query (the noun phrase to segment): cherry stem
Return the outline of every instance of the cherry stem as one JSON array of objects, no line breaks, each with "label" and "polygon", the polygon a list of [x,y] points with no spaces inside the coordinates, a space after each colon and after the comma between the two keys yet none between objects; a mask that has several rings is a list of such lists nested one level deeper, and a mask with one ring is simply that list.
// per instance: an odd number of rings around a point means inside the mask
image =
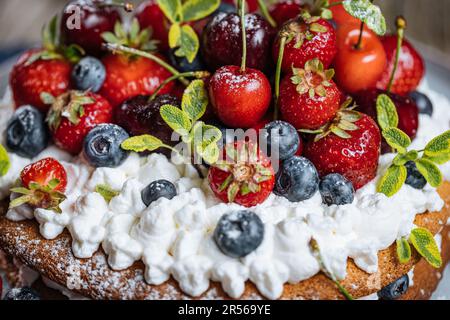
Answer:
[{"label": "cherry stem", "polygon": [[360,50],[361,48],[363,35],[365,22],[361,22],[360,29],[359,37],[357,42],[355,46],[353,47],[357,50]]},{"label": "cherry stem", "polygon": [[99,3],[98,2],[97,7],[101,8],[104,7],[118,7],[122,8],[127,12],[131,12],[134,10],[134,6],[132,3],[126,2],[115,2],[111,3]]},{"label": "cherry stem", "polygon": [[281,69],[284,53],[285,46],[287,41],[287,37],[286,36],[282,36],[280,40],[278,57],[276,69],[275,80],[275,95],[274,116],[274,120],[278,120],[279,108],[279,103],[280,87]]},{"label": "cherry stem", "polygon": [[209,76],[210,74],[209,72],[205,71],[192,71],[194,72],[189,72],[179,73],[178,75],[174,75],[164,80],[161,84],[151,96],[150,95],[149,101],[151,101],[156,98],[156,97],[163,88],[169,83],[175,80],[185,77],[193,77],[197,79],[205,78]]},{"label": "cherry stem", "polygon": [[[151,53],[132,48],[121,45],[111,43],[107,43],[103,46],[113,53],[120,52],[143,57],[155,62],[166,69],[174,75],[179,75],[180,72],[163,60],[155,55]],[[189,83],[185,78],[179,78],[180,82],[187,86]]]},{"label": "cherry stem", "polygon": [[386,90],[387,90],[388,95],[390,93],[394,80],[396,71],[398,67],[398,64],[401,52],[401,48],[404,36],[404,31],[406,27],[406,21],[402,16],[398,16],[396,19],[397,35],[397,43],[396,52],[393,69],[391,73],[389,82]]},{"label": "cherry stem", "polygon": [[277,24],[273,18],[270,14],[266,4],[264,1],[265,0],[258,0],[258,4],[262,14],[272,27],[276,28],[277,26]]},{"label": "cherry stem", "polygon": [[241,22],[242,36],[242,47],[243,45],[242,51],[243,51],[241,67],[241,72],[245,72],[246,68],[247,50],[246,32],[245,25],[246,27],[245,20],[245,2],[244,0],[240,0],[239,5]]}]

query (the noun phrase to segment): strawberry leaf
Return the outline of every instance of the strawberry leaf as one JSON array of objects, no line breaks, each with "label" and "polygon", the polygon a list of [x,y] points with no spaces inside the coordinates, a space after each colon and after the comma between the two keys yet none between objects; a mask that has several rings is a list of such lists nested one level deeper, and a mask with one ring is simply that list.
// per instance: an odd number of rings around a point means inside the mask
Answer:
[{"label": "strawberry leaf", "polygon": [[184,22],[193,21],[199,20],[208,16],[214,12],[218,8],[220,4],[220,0],[187,0],[182,6],[182,13]]},{"label": "strawberry leaf", "polygon": [[104,184],[100,184],[95,187],[95,192],[100,194],[105,200],[106,202],[110,202],[112,199],[113,198],[117,196],[121,192],[112,189],[109,185]]},{"label": "strawberry leaf", "polygon": [[442,259],[440,254],[439,249],[433,236],[430,231],[424,228],[417,228],[412,230],[410,236],[409,240],[420,255],[431,265],[435,268],[438,268],[442,266]]},{"label": "strawberry leaf", "polygon": [[344,8],[349,14],[365,23],[367,27],[379,35],[384,35],[386,32],[386,22],[384,17],[379,7],[375,5],[369,0],[344,0],[342,4]]},{"label": "strawberry leaf", "polygon": [[138,136],[132,137],[126,140],[122,143],[121,148],[128,151],[140,152],[149,151],[153,151],[163,146],[163,142],[159,139],[151,135],[140,135],[142,136]]},{"label": "strawberry leaf", "polygon": [[411,257],[411,248],[409,243],[406,238],[402,237],[403,238],[397,239],[396,244],[397,257],[398,257],[400,263],[404,264],[410,261]]},{"label": "strawberry leaf", "polygon": [[435,163],[439,164],[443,164],[450,161],[450,130],[449,130],[438,136],[433,139],[426,145],[424,153],[424,157]]},{"label": "strawberry leaf", "polygon": [[7,152],[3,145],[0,144],[0,177],[5,176],[8,172],[11,166],[11,165],[8,153]]},{"label": "strawberry leaf", "polygon": [[421,158],[423,159],[419,159],[415,162],[418,170],[424,177],[431,186],[436,188],[440,186],[442,184],[442,180],[443,180],[442,174],[437,166],[431,161],[427,159]]},{"label": "strawberry leaf", "polygon": [[382,134],[386,141],[391,147],[395,149],[400,153],[406,153],[406,148],[411,144],[411,140],[408,135],[399,129],[394,127],[389,127],[382,131]]},{"label": "strawberry leaf", "polygon": [[392,165],[388,169],[383,177],[379,181],[377,185],[377,192],[382,193],[389,197],[390,197],[397,193],[403,185],[407,177],[407,170],[405,166]]},{"label": "strawberry leaf", "polygon": [[157,0],[157,2],[160,8],[168,19],[173,23],[180,22],[182,21],[182,7],[181,0]]},{"label": "strawberry leaf", "polygon": [[195,122],[203,116],[206,111],[207,106],[209,102],[208,98],[208,94],[206,90],[204,81],[200,80],[193,80],[189,85],[184,92],[182,99],[182,110],[188,115],[189,119]]},{"label": "strawberry leaf", "polygon": [[384,94],[380,94],[377,98],[376,104],[377,116],[378,123],[383,131],[384,130],[390,127],[397,127],[399,120],[397,112],[395,105],[392,100],[388,96]]},{"label": "strawberry leaf", "polygon": [[160,109],[161,116],[166,123],[176,132],[182,136],[188,135],[192,128],[192,124],[190,119],[187,113],[174,106],[170,105],[163,105]]}]

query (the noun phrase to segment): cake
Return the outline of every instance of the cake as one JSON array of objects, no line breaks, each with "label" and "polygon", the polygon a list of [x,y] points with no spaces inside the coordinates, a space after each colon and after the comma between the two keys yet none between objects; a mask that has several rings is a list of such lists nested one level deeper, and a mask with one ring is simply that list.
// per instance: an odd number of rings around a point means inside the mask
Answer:
[{"label": "cake", "polygon": [[[397,19],[398,35],[381,38],[364,28],[360,50],[373,42],[383,53],[379,67],[372,65],[367,75],[351,80],[344,76],[351,53],[342,41],[360,25],[332,27],[325,19],[305,14],[289,17],[276,37],[272,26],[259,14],[247,14],[246,20],[233,13],[218,12],[203,30],[203,59],[213,76],[199,68],[180,42],[173,46],[180,50],[171,63],[180,70],[193,65],[195,72],[179,74],[163,60],[139,47],[135,39],[145,40],[146,13],[160,9],[154,1],[144,1],[131,24],[132,35],[123,37],[116,9],[100,7],[89,1],[75,1],[69,5],[89,6],[116,22],[116,36],[106,25],[103,36],[112,55],[85,43],[89,40],[62,28],[63,42],[25,53],[11,72],[10,88],[0,104],[0,129],[3,133],[0,196],[4,199],[0,221],[0,268],[6,270],[11,286],[28,287],[38,277],[41,296],[55,297],[43,284],[71,298],[118,299],[429,299],[450,257],[450,137],[450,100],[431,89],[423,75],[423,60],[403,36],[403,18]],[[281,82],[275,112],[270,108],[272,87],[265,75],[273,40],[275,61],[282,45],[286,47],[277,71],[287,74]],[[238,68],[233,45],[241,33],[240,29],[222,39],[217,39],[220,29],[242,24],[246,27],[250,57]],[[216,126],[250,129],[266,140],[229,142]],[[74,42],[91,56],[70,61],[63,54]],[[395,62],[395,50],[389,44],[398,37],[410,56]],[[196,146],[195,135],[198,129],[213,134]],[[270,40],[254,44],[255,29]],[[193,145],[195,155],[182,153],[178,146]],[[208,51],[218,40],[223,54]],[[172,72],[181,83],[163,82]],[[285,40],[290,31],[305,36]],[[326,71],[333,59],[337,75]],[[402,60],[413,57],[412,71]],[[377,34],[382,26],[366,23]],[[284,121],[263,118],[274,113]],[[171,140],[173,129],[183,142]],[[396,75],[387,85],[385,73]],[[305,35],[297,29],[297,25],[308,27]],[[59,49],[56,60],[47,54]],[[165,50],[163,41],[156,45],[161,52]],[[50,26],[48,34],[55,30],[56,19]],[[278,20],[277,7],[270,11]],[[53,80],[43,80],[53,71]],[[36,89],[42,101],[35,101]],[[378,67],[377,78],[371,78]]]}]

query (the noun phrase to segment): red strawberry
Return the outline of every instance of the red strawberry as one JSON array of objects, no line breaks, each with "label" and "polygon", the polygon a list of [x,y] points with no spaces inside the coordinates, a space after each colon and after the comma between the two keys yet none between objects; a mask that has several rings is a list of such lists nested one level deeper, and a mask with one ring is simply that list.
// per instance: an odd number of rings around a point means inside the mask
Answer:
[{"label": "red strawberry", "polygon": [[81,151],[84,138],[92,128],[101,123],[111,123],[113,115],[113,109],[108,101],[100,95],[89,92],[85,93],[77,91],[71,91],[56,98],[48,114],[47,120],[55,142],[60,148],[65,150],[72,154],[76,155]]},{"label": "red strawberry", "polygon": [[224,160],[220,161],[210,168],[208,178],[210,186],[216,196],[225,203],[229,203],[233,202],[246,207],[251,207],[264,202],[273,190],[275,182],[275,175],[270,161],[258,148],[255,144],[240,141],[233,144],[227,144],[223,149]]},{"label": "red strawberry", "polygon": [[[419,53],[415,49],[406,39],[403,39],[399,61],[397,69],[395,73],[394,80],[391,90],[391,92],[402,95],[404,95],[410,92],[415,91],[424,75],[425,65],[423,60]],[[384,49],[386,53],[388,64],[378,82],[375,86],[383,91],[387,88],[394,65],[397,45],[397,35],[391,35],[383,38],[382,41]]]},{"label": "red strawberry", "polygon": [[[102,60],[106,70],[106,78],[100,93],[103,96],[115,107],[119,106],[123,101],[138,95],[152,95],[165,79],[173,75],[167,69],[156,62],[146,58],[134,55],[124,54],[123,53],[106,55]],[[127,36],[127,34],[119,22],[116,26],[117,36],[110,33],[105,33],[104,38],[108,43],[117,44],[124,44],[129,47],[150,51],[154,49],[154,43],[150,39],[149,29],[140,31],[138,21],[134,19],[132,29],[139,30]],[[174,86],[174,82],[170,82],[158,93],[162,94],[169,93]],[[158,58],[164,59],[160,55]]]},{"label": "red strawberry", "polygon": [[[375,178],[378,166],[378,162],[380,153],[381,135],[378,126],[372,118],[365,114],[356,112],[360,118],[349,126],[348,123],[344,123],[332,126],[331,131],[327,134],[323,134],[308,142],[304,151],[305,156],[313,162],[322,177],[332,173],[338,173],[342,175],[352,182],[355,189],[359,189]],[[354,116],[355,111],[351,111],[350,117],[356,119]],[[345,131],[341,128],[347,128],[352,130]]]},{"label": "red strawberry", "polygon": [[65,198],[64,194],[67,184],[67,175],[64,167],[56,160],[52,158],[46,158],[44,159],[29,165],[24,168],[21,173],[20,176],[22,187],[12,189],[11,191],[20,195],[22,195],[10,202],[10,209],[26,203],[35,207],[53,210],[57,212],[60,212],[59,204],[66,199]]},{"label": "red strawberry", "polygon": [[333,70],[325,70],[321,62],[317,58],[306,62],[304,69],[293,68],[293,76],[286,76],[282,81],[280,85],[280,90],[279,105],[282,118],[298,129],[304,129],[313,130],[321,127],[334,118],[339,108],[341,93],[335,84],[331,79],[333,75]]},{"label": "red strawberry", "polygon": [[287,41],[285,47],[282,64],[282,71],[289,73],[292,67],[303,67],[307,61],[317,58],[327,67],[330,65],[337,51],[336,36],[335,30],[329,22],[318,17],[312,17],[307,14],[301,17],[288,21],[281,29],[274,43],[273,50],[274,61],[278,61],[280,41],[282,37],[287,37]]},{"label": "red strawberry", "polygon": [[298,16],[303,8],[304,8],[303,1],[299,0],[282,0],[273,4],[270,8],[270,14],[275,21],[280,26],[285,23],[285,22]]},{"label": "red strawberry", "polygon": [[136,10],[136,16],[142,28],[146,28],[151,27],[153,31],[153,38],[159,41],[158,48],[162,51],[167,51],[169,48],[168,39],[168,35],[170,27],[170,22],[165,16],[163,12],[160,8],[156,0],[146,0],[139,5]]}]

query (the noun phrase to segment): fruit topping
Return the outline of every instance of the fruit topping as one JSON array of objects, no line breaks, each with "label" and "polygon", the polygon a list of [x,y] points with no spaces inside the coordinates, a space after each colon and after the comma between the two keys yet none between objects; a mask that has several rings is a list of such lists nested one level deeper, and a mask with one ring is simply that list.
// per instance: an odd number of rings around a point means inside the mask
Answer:
[{"label": "fruit topping", "polygon": [[58,147],[72,154],[76,155],[82,150],[83,140],[92,128],[101,123],[110,123],[112,119],[113,113],[112,107],[106,99],[99,95],[91,92],[70,91],[54,99],[52,106],[48,113],[47,120],[55,142]]},{"label": "fruit topping", "polygon": [[159,5],[157,0],[145,0],[136,8],[135,15],[138,20],[141,27],[144,28],[151,28],[153,31],[153,35],[154,39],[158,41],[157,46],[160,51],[166,51],[169,49],[168,38],[169,30],[170,26],[170,22],[165,16]]},{"label": "fruit topping", "polygon": [[225,145],[223,149],[223,158],[212,165],[209,171],[208,178],[211,189],[218,198],[224,202],[229,203],[233,202],[247,207],[251,207],[264,202],[273,190],[275,178],[273,169],[270,161],[258,148],[256,144],[249,142],[238,141],[238,142]]},{"label": "fruit topping", "polygon": [[276,176],[276,181],[274,193],[287,199],[292,202],[300,202],[309,199],[317,192],[319,185],[319,175],[313,163],[304,157],[294,156],[283,162]]},{"label": "fruit topping", "polygon": [[141,194],[144,204],[148,207],[152,203],[160,198],[165,198],[169,199],[169,200],[173,198],[177,195],[177,191],[175,185],[169,181],[165,180],[157,180],[150,183],[147,187],[143,189]]},{"label": "fruit topping", "polygon": [[93,92],[98,92],[101,88],[105,80],[106,76],[106,71],[104,66],[101,61],[96,58],[92,57],[85,57],[78,62],[73,68],[71,76],[71,80],[75,89],[83,91],[89,90]]},{"label": "fruit topping", "polygon": [[40,300],[40,296],[34,289],[27,287],[24,287],[20,288],[13,288],[8,291],[3,299],[4,300],[24,300],[22,301],[29,300]]},{"label": "fruit topping", "polygon": [[174,50],[170,50],[168,54],[170,62],[178,71],[183,72],[189,72],[205,70],[205,68],[202,60],[199,54],[198,54],[192,62],[190,62],[184,57],[179,57],[176,55]]},{"label": "fruit topping", "polygon": [[88,133],[84,140],[83,146],[84,154],[89,164],[94,167],[118,167],[128,158],[128,152],[122,149],[121,144],[130,137],[127,132],[122,128],[114,124],[108,124],[104,123],[96,126]]},{"label": "fruit topping", "polygon": [[416,163],[412,161],[405,162],[405,166],[407,170],[407,177],[405,183],[417,189],[423,189],[427,183],[426,179],[424,177],[417,168],[417,167]]},{"label": "fruit topping", "polygon": [[427,95],[418,91],[414,91],[409,94],[409,96],[416,104],[418,108],[420,114],[426,114],[430,116],[432,116],[433,112],[433,105],[431,101]]},{"label": "fruit topping", "polygon": [[267,151],[271,152],[269,156],[274,157],[274,150],[278,156],[279,160],[286,160],[296,154],[300,147],[301,141],[296,129],[290,124],[286,122],[282,121],[274,121],[267,124],[264,128],[266,131],[266,135],[265,137],[267,145]]},{"label": "fruit topping", "polygon": [[304,68],[292,68],[293,75],[287,75],[282,81],[280,87],[279,106],[282,118],[290,123],[297,129],[308,129],[313,130],[319,128],[334,118],[339,108],[341,93],[335,84],[331,79],[334,74],[334,70],[324,70],[323,64],[316,58],[305,63]]},{"label": "fruit topping", "polygon": [[12,118],[9,120],[6,131],[6,145],[8,149],[22,157],[30,158],[30,159],[36,156],[47,147],[50,138],[47,126],[44,117],[40,111],[31,106],[23,106],[16,110]]},{"label": "fruit topping", "polygon": [[261,245],[264,237],[264,225],[258,215],[250,211],[238,211],[225,214],[220,219],[214,231],[214,239],[217,246],[224,254],[233,258],[242,258],[254,251]]},{"label": "fruit topping", "polygon": [[300,13],[303,8],[303,1],[299,0],[282,0],[276,2],[272,4],[269,10],[270,14],[277,24],[279,26],[283,25],[288,20],[296,18]]},{"label": "fruit topping", "polygon": [[352,183],[343,176],[337,173],[333,173],[326,176],[322,179],[319,185],[319,189],[324,203],[328,205],[340,205],[351,204],[354,199],[354,189]]},{"label": "fruit topping", "polygon": [[408,275],[403,275],[403,276],[396,280],[390,284],[384,287],[379,291],[377,293],[379,299],[384,300],[393,300],[397,299],[403,295],[404,294],[405,294],[409,287],[409,279]]},{"label": "fruit topping", "polygon": [[10,202],[10,209],[24,204],[28,204],[34,207],[50,210],[60,213],[61,211],[58,205],[66,199],[64,194],[67,184],[67,176],[65,168],[56,160],[52,158],[45,158],[45,159],[38,161],[27,166],[23,169],[20,175],[21,187],[13,188],[10,191],[19,195],[19,196]]}]

